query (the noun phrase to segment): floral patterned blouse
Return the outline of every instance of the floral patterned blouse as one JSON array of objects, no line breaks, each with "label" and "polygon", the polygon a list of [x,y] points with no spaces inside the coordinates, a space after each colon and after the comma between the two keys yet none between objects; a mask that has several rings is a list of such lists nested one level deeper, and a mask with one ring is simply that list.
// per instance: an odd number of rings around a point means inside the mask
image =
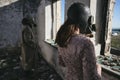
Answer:
[{"label": "floral patterned blouse", "polygon": [[98,75],[96,63],[96,59],[93,43],[89,40],[91,39],[84,37],[86,36],[80,35],[73,35],[70,40],[68,45],[66,46],[68,47],[58,47],[59,57],[59,64],[66,67],[65,80],[101,80],[101,77]]}]

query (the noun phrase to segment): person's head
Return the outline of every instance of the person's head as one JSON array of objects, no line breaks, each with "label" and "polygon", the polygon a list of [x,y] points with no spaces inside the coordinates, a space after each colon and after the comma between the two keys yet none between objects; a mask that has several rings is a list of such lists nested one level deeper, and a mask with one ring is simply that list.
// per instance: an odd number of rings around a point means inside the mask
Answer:
[{"label": "person's head", "polygon": [[88,7],[85,5],[81,3],[77,2],[78,3],[73,3],[69,8],[67,12],[67,19],[63,25],[62,25],[57,33],[56,39],[55,42],[61,47],[66,47],[68,43],[71,36],[77,31],[79,31],[80,34],[90,34],[91,32],[90,28],[89,26],[91,25],[93,17],[92,18],[91,13],[89,7]]},{"label": "person's head", "polygon": [[22,24],[24,25],[28,25],[30,27],[36,27],[36,25],[33,18],[31,17],[26,17],[22,19]]},{"label": "person's head", "polygon": [[85,34],[90,34],[91,32],[90,25],[92,24],[93,20],[93,16],[91,14],[89,7],[81,3],[77,2],[78,3],[73,3],[69,8],[67,12],[68,19],[72,21],[73,24],[77,24],[80,30],[80,33]]}]

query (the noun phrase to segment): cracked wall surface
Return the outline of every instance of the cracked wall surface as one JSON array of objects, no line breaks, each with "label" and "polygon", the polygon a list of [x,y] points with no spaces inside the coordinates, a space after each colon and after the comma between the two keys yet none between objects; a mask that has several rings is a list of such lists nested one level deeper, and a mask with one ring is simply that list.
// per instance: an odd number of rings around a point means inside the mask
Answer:
[{"label": "cracked wall surface", "polygon": [[9,47],[11,47],[18,46],[20,41],[21,31],[21,20],[23,15],[22,8],[22,2],[17,0],[0,0],[0,48]]},{"label": "cracked wall surface", "polygon": [[40,1],[42,0],[0,0],[0,48],[13,47],[20,46],[21,42],[21,35],[22,27],[21,20],[27,15],[31,15],[29,16],[35,17],[35,16],[37,12],[38,6],[40,5]]}]

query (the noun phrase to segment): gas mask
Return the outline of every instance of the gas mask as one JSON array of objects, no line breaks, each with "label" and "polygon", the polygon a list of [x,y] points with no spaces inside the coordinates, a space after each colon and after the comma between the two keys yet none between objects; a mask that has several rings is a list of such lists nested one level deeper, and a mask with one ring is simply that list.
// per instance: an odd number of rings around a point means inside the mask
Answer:
[{"label": "gas mask", "polygon": [[96,27],[94,23],[93,25],[94,19],[93,15],[92,17],[91,15],[88,20],[88,23],[85,29],[85,34],[88,35],[90,36],[88,37],[93,37],[94,36],[96,31]]},{"label": "gas mask", "polygon": [[80,32],[83,34],[92,34],[93,30],[94,30],[93,23],[94,19],[92,15],[91,14],[89,7],[88,7],[85,5],[81,3],[75,3],[73,4],[72,4],[68,10],[67,14],[69,21],[70,19],[73,23],[74,24],[78,24],[80,29]]}]

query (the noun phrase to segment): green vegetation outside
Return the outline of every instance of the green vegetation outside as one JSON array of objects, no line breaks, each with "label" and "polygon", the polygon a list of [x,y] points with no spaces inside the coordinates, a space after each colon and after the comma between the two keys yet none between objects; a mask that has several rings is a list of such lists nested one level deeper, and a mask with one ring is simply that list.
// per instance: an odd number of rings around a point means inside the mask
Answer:
[{"label": "green vegetation outside", "polygon": [[120,32],[118,35],[114,36],[112,36],[111,43],[111,47],[113,47],[120,50]]}]

